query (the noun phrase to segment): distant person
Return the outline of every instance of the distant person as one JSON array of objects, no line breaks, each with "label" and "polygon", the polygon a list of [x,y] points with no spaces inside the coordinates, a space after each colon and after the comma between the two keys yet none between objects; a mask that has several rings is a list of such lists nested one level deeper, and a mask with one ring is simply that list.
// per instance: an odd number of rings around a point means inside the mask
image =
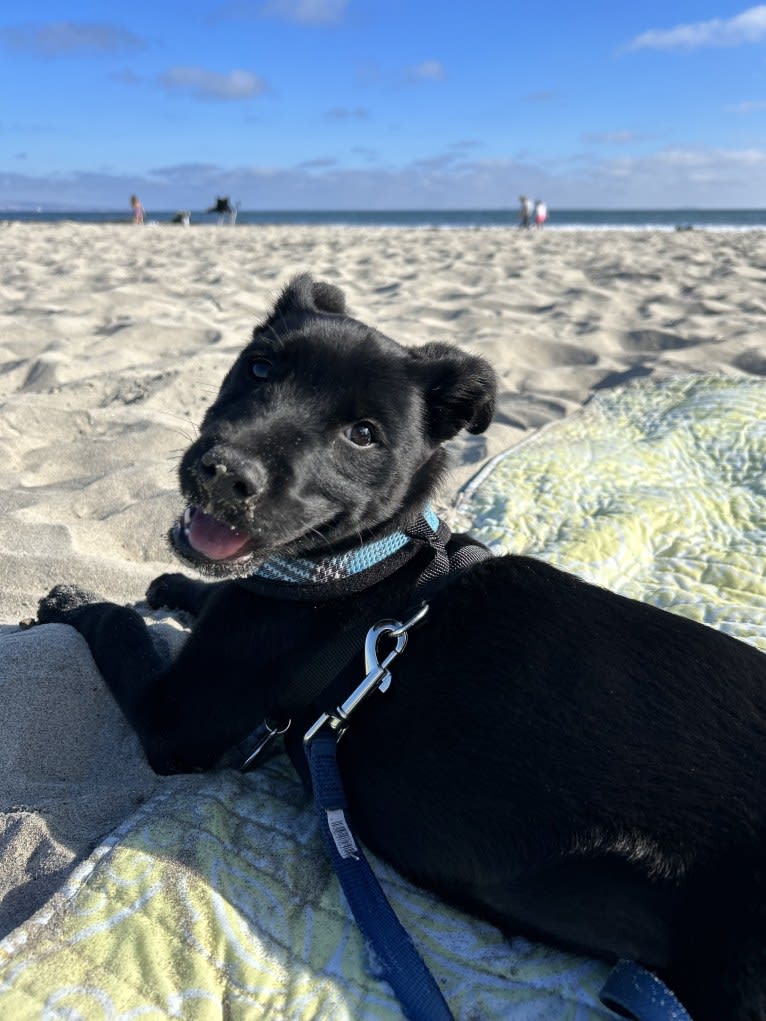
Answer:
[{"label": "distant person", "polygon": [[544,225],[548,217],[547,204],[538,198],[534,205],[534,221],[537,228],[541,229]]},{"label": "distant person", "polygon": [[221,225],[228,219],[229,225],[234,225],[241,203],[237,202],[233,208],[228,197],[222,197],[218,196],[213,206],[207,209],[207,213],[213,213],[217,214],[218,220],[218,224]]},{"label": "distant person", "polygon": [[130,199],[130,203],[133,214],[133,224],[143,224],[144,222],[145,211],[141,202],[137,195],[133,194]]},{"label": "distant person", "polygon": [[519,215],[521,228],[528,228],[530,227],[533,210],[532,202],[526,195],[522,195],[519,197],[520,207]]}]

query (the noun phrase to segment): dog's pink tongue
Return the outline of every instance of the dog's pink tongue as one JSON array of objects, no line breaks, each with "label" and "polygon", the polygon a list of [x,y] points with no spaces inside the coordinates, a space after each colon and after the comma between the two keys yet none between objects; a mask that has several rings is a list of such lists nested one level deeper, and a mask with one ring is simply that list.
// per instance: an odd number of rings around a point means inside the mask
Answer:
[{"label": "dog's pink tongue", "polygon": [[188,527],[188,539],[192,547],[198,552],[212,560],[222,560],[233,556],[241,550],[248,540],[247,534],[232,529],[212,516],[197,509]]}]

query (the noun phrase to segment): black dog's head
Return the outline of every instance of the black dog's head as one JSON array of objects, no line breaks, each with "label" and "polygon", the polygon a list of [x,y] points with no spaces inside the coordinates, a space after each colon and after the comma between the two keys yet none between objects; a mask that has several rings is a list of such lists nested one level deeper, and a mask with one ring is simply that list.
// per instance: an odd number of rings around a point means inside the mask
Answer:
[{"label": "black dog's head", "polygon": [[476,434],[488,428],[494,408],[497,380],[488,362],[441,342],[410,350],[347,315],[341,290],[302,274],[285,289],[267,320],[255,328],[251,341],[231,368],[203,421],[199,437],[184,455],[180,468],[181,489],[189,505],[170,535],[179,555],[214,575],[242,573],[274,553],[303,555],[347,547],[406,523],[419,513],[442,475],[446,455],[441,445],[464,428]]}]

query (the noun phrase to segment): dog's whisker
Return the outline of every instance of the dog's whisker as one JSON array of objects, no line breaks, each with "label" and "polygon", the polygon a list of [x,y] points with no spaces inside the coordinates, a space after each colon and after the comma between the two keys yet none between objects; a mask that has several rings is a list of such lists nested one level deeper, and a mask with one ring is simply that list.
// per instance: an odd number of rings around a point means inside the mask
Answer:
[{"label": "dog's whisker", "polygon": [[159,413],[172,417],[176,418],[190,425],[195,428],[197,428],[195,424],[188,416],[182,415],[178,413],[164,409]]},{"label": "dog's whisker", "polygon": [[195,436],[183,431],[181,428],[167,425],[166,426],[168,429],[175,432],[181,436],[189,443],[193,443],[196,438]]},{"label": "dog's whisker", "polygon": [[[271,323],[267,323],[266,327],[270,335],[277,343],[280,341],[280,337]],[[284,316],[282,316],[283,324],[284,326]]]},{"label": "dog's whisker", "polygon": [[320,539],[331,549],[332,544],[329,539],[326,538],[320,530],[314,527],[310,527],[310,531],[319,536]]},{"label": "dog's whisker", "polygon": [[178,432],[191,442],[195,440],[199,434],[199,428],[194,422],[185,416],[166,410],[162,410],[160,414],[177,419],[190,427],[192,431],[191,435],[178,427],[165,423],[165,427]]}]

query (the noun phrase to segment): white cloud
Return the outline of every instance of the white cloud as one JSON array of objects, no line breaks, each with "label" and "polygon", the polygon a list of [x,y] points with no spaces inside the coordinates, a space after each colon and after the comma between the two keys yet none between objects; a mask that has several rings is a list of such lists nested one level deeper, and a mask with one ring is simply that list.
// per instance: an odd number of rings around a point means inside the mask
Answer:
[{"label": "white cloud", "polygon": [[271,0],[262,7],[262,14],[279,17],[302,24],[325,24],[339,22],[344,14],[349,0]]},{"label": "white cloud", "polygon": [[670,147],[647,155],[619,157],[591,165],[587,173],[592,184],[600,186],[609,204],[627,206],[634,205],[662,208],[686,208],[695,206],[713,208],[760,208],[766,201],[766,149],[727,150],[717,149]]},{"label": "white cloud", "polygon": [[158,79],[161,85],[169,90],[189,93],[197,98],[230,101],[247,99],[262,93],[267,89],[266,82],[253,72],[242,70],[234,70],[224,73],[214,72],[195,66],[176,66],[161,74]]},{"label": "white cloud", "polygon": [[351,147],[351,151],[353,154],[362,158],[367,162],[380,161],[381,155],[379,151],[367,146],[356,145]]},{"label": "white cloud", "polygon": [[766,100],[750,100],[729,105],[724,108],[726,112],[741,114],[745,114],[759,111],[766,110]]},{"label": "white cloud", "polygon": [[143,40],[128,30],[109,24],[62,21],[35,25],[29,24],[9,27],[0,30],[0,39],[10,49],[23,52],[29,52],[48,57],[87,52],[109,52],[141,49],[146,45]]},{"label": "white cloud", "polygon": [[583,142],[590,144],[612,144],[620,145],[635,141],[638,136],[634,132],[627,130],[619,131],[595,132],[589,132],[583,133],[580,137]]},{"label": "white cloud", "polygon": [[439,81],[445,79],[445,72],[443,66],[440,61],[434,60],[426,60],[407,69],[406,74],[407,80],[412,82],[419,81]]},{"label": "white cloud", "polygon": [[529,93],[522,96],[522,101],[534,104],[539,104],[551,102],[555,98],[556,94],[550,90],[540,90]]},{"label": "white cloud", "polygon": [[651,29],[634,38],[628,45],[628,49],[691,50],[706,47],[728,47],[757,42],[766,37],[766,5],[760,5],[748,9],[729,19],[714,18],[710,20],[680,25],[670,29]]},{"label": "white cloud", "polygon": [[766,149],[733,150],[674,147],[639,156],[624,155],[608,159],[564,160],[543,165],[530,160],[496,159],[456,161],[438,156],[399,166],[381,165],[379,160],[364,166],[310,160],[305,167],[254,166],[228,167],[198,163],[154,168],[146,173],[84,173],[40,175],[0,172],[0,188],[5,206],[28,204],[75,209],[127,209],[127,197],[137,190],[148,210],[206,209],[215,195],[228,194],[245,208],[287,209],[514,208],[517,194],[542,194],[553,208],[760,208],[766,206]]},{"label": "white cloud", "polygon": [[338,162],[335,158],[321,157],[303,161],[297,164],[298,169],[315,170],[320,170],[336,166]]},{"label": "white cloud", "polygon": [[368,109],[360,107],[353,108],[339,107],[335,107],[325,111],[324,116],[325,119],[338,121],[352,119],[367,119],[369,115]]}]

